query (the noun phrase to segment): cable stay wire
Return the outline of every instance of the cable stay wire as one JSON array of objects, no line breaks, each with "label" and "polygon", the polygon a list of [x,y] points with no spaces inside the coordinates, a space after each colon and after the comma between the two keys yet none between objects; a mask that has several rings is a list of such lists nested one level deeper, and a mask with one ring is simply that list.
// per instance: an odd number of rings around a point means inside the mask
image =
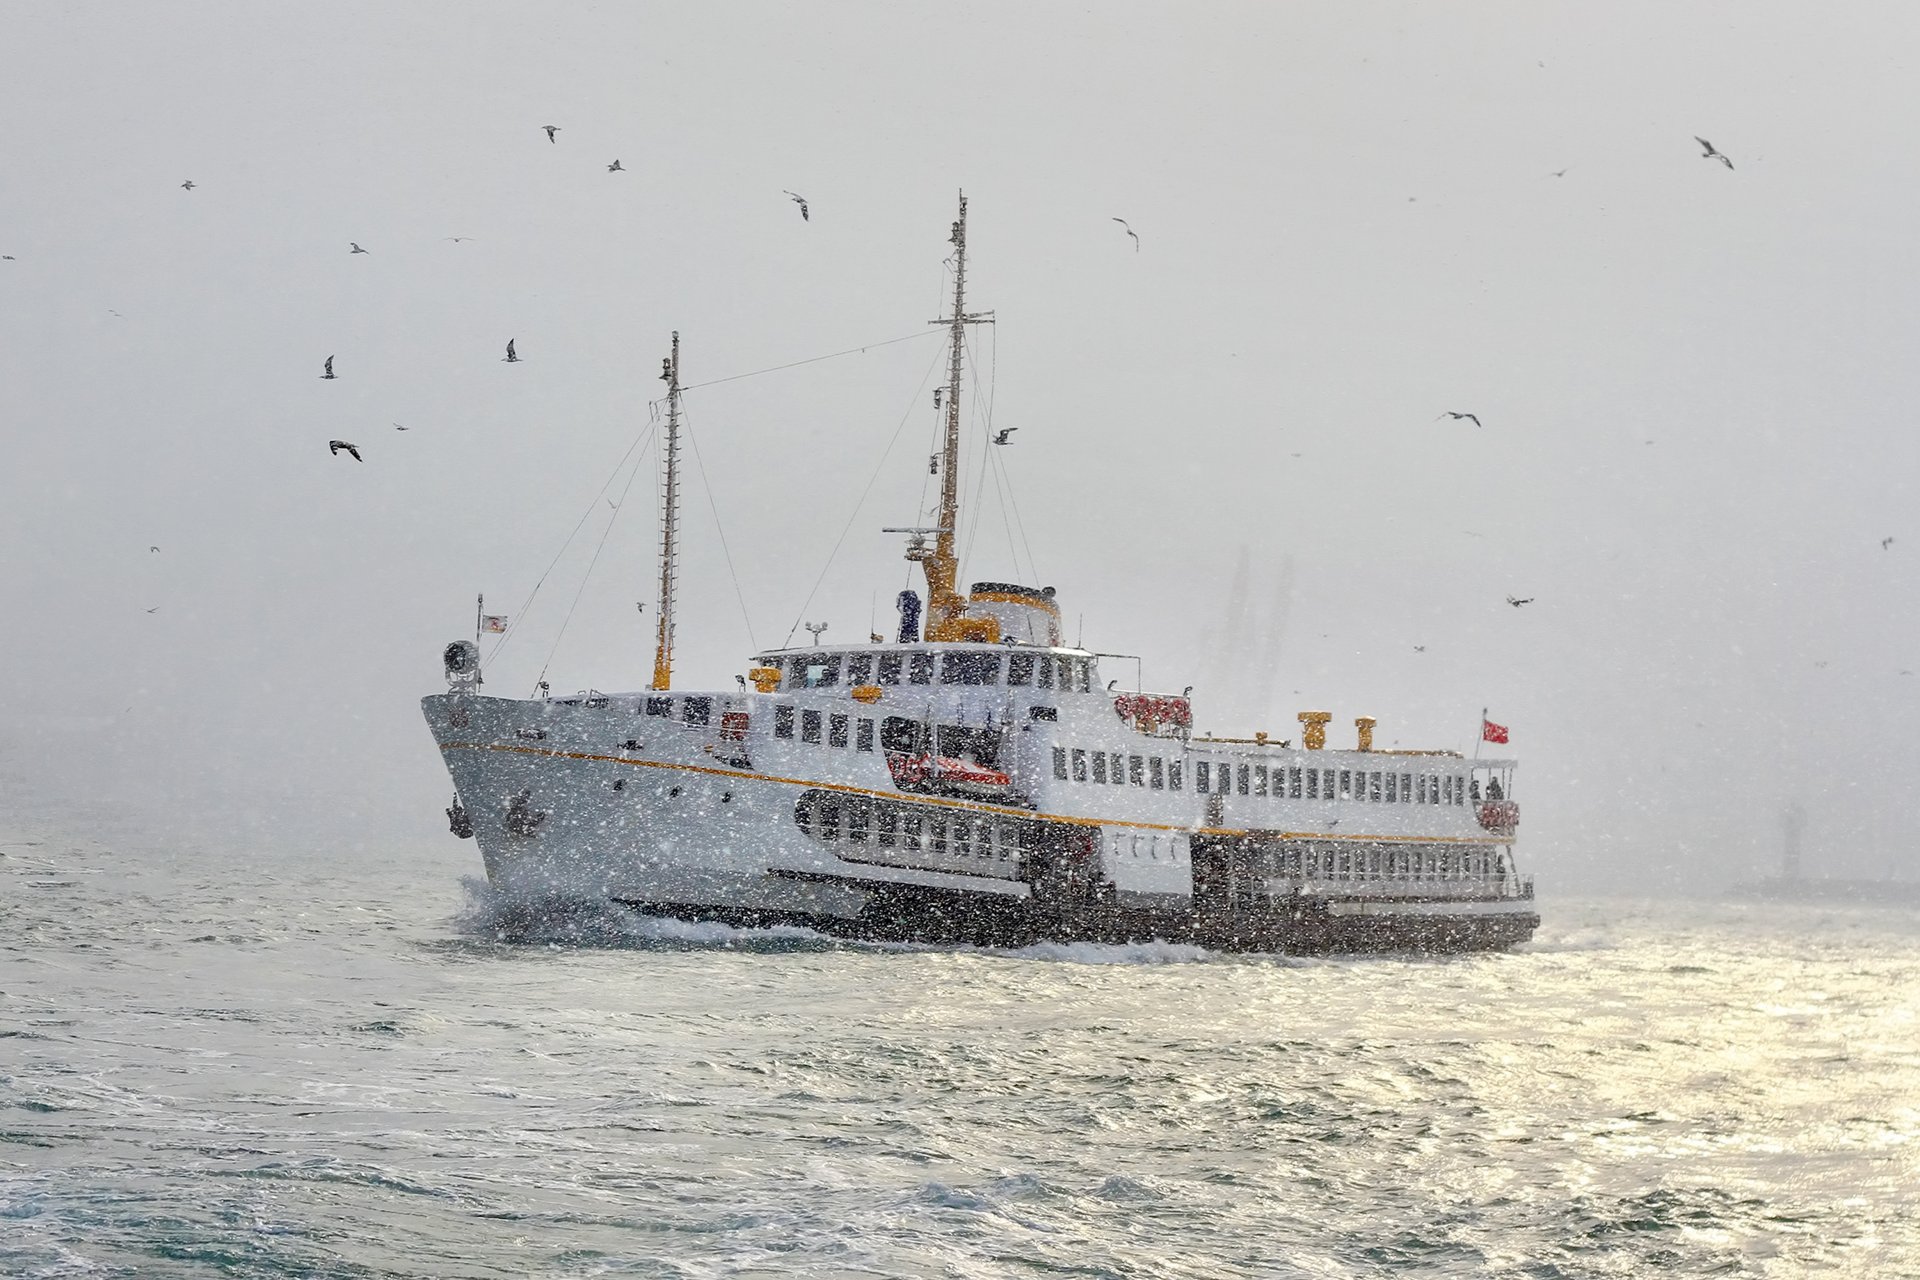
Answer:
[{"label": "cable stay wire", "polygon": [[578,521],[524,600],[517,611],[509,616],[507,629],[486,656],[486,663],[494,662],[521,627],[518,619],[523,619],[546,580],[617,479],[636,450],[642,449],[656,428],[657,423],[652,423],[637,434],[589,503]]},{"label": "cable stay wire", "polygon": [[720,543],[739,602],[751,647],[757,651],[758,647],[745,598],[720,518],[716,500],[697,445],[697,440],[690,426],[690,416],[683,411],[682,422],[696,462],[696,466],[708,497]]},{"label": "cable stay wire", "polygon": [[[938,331],[930,328],[921,331],[784,364],[746,372],[693,384],[680,388],[683,395],[688,392],[771,373],[783,371],[823,361],[866,352],[870,349],[892,345],[928,336]],[[656,404],[664,403],[664,399],[650,402]]]},{"label": "cable stay wire", "polygon": [[628,476],[626,484],[621,491],[620,503],[616,505],[609,518],[581,579],[580,584],[565,616],[535,683],[534,693],[537,693],[588,584],[613,527],[619,516],[619,512],[640,472],[640,466],[637,461]]},{"label": "cable stay wire", "polygon": [[915,391],[907,409],[855,503],[847,522],[829,554],[820,574],[803,603],[781,646],[786,648],[805,617],[806,611],[824,581],[839,550],[858,517],[867,497],[883,470],[888,459],[939,365],[939,356],[937,355]]}]

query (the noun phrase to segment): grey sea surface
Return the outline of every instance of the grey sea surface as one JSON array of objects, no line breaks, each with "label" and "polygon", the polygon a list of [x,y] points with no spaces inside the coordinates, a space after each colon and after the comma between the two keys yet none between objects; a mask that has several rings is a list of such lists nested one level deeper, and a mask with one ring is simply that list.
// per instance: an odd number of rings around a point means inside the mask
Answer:
[{"label": "grey sea surface", "polygon": [[503,941],[470,844],[374,859],[173,851],[41,831],[0,831],[0,1273],[9,1276],[908,1276],[1261,1277],[1920,1276],[1920,912],[1699,902],[1545,901],[1539,939],[1516,953],[1436,959],[1231,957],[1182,947],[1038,947],[1012,953],[848,945],[796,930],[750,932],[589,912],[557,920],[532,941]]}]

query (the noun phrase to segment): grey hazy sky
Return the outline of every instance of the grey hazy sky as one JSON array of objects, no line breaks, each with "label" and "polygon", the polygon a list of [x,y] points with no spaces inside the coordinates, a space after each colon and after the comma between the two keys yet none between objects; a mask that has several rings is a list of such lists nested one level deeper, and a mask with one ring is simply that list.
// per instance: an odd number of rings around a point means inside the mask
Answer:
[{"label": "grey hazy sky", "polygon": [[[644,427],[672,329],[694,383],[918,332],[939,312],[955,189],[972,198],[973,303],[999,314],[976,347],[1026,540],[986,484],[965,576],[1051,583],[1090,647],[1142,654],[1149,687],[1195,690],[1202,727],[1293,736],[1300,708],[1379,716],[1384,744],[1469,748],[1481,705],[1515,730],[1528,860],[1548,887],[1692,885],[1770,865],[1788,800],[1810,811],[1809,859],[1848,873],[1911,871],[1916,622],[1916,261],[1916,7],[1911,4],[1044,6],[53,5],[7,4],[0,209],[0,532],[7,716],[0,765],[34,794],[86,794],[203,831],[231,822],[271,843],[401,848],[435,836],[447,787],[414,701],[439,687],[438,648],[469,628],[474,592],[511,611],[598,502],[489,676],[493,692],[526,693],[545,663],[555,690],[637,688],[648,675],[657,507],[648,460],[560,645],[553,644],[610,511],[595,495]],[[932,431],[935,336],[688,394],[704,475],[689,475],[679,673],[686,685],[730,684],[753,650],[712,517],[717,508],[758,644],[777,644],[804,615],[856,640],[907,579],[890,526],[917,522]],[[365,464],[327,456],[330,437],[358,441]],[[1709,137],[1737,168],[1702,159],[1693,135]]]}]

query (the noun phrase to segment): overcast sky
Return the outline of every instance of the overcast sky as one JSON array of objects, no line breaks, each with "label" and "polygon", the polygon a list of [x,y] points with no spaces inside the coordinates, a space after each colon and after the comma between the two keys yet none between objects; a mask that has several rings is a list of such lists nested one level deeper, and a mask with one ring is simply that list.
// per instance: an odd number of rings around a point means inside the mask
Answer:
[{"label": "overcast sky", "polygon": [[[0,172],[0,594],[7,711],[0,766],[16,796],[85,795],[147,816],[157,829],[242,832],[270,847],[408,848],[439,835],[448,786],[416,705],[440,687],[439,647],[469,631],[477,591],[519,626],[489,670],[489,692],[638,688],[650,675],[658,452],[637,453],[673,329],[692,384],[867,345],[867,352],[692,391],[677,684],[719,686],[809,620],[840,642],[885,629],[907,570],[889,527],[923,522],[938,334],[881,347],[940,316],[956,191],[971,198],[971,304],[998,316],[976,334],[967,404],[968,580],[1040,579],[1089,648],[1139,654],[1149,688],[1194,690],[1202,729],[1296,736],[1298,710],[1379,717],[1381,745],[1470,749],[1482,705],[1514,731],[1525,856],[1544,888],[1667,889],[1773,869],[1783,807],[1805,804],[1810,869],[1913,876],[1920,465],[1915,61],[1920,12],[1913,4],[1307,5],[88,5],[7,3],[0,117],[10,122]],[[984,426],[1019,430],[982,472]]]}]

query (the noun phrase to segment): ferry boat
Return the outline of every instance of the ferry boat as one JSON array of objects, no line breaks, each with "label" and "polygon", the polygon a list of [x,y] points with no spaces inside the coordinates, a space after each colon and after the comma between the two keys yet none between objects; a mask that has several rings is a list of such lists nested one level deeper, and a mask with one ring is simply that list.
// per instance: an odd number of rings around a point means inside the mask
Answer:
[{"label": "ferry boat", "polygon": [[1191,694],[1118,689],[1101,653],[1063,643],[1061,604],[1053,587],[980,580],[961,592],[958,545],[963,349],[967,327],[991,316],[966,311],[966,198],[951,229],[954,282],[948,358],[939,511],[934,525],[897,530],[924,576],[925,596],[902,591],[893,640],[754,653],[733,688],[681,690],[672,685],[680,380],[678,334],[666,359],[665,496],[654,677],[638,692],[509,698],[483,695],[478,643],[457,640],[442,655],[450,688],[421,703],[456,790],[447,818],[455,835],[476,839],[491,885],[530,910],[587,899],[654,915],[756,926],[794,924],[850,938],[1017,947],[1043,941],[1176,942],[1232,952],[1446,952],[1510,948],[1537,928],[1532,881],[1516,868],[1515,760],[1374,748],[1372,717],[1357,716],[1350,750],[1327,745],[1330,712],[1299,712],[1299,741],[1196,735]]}]

